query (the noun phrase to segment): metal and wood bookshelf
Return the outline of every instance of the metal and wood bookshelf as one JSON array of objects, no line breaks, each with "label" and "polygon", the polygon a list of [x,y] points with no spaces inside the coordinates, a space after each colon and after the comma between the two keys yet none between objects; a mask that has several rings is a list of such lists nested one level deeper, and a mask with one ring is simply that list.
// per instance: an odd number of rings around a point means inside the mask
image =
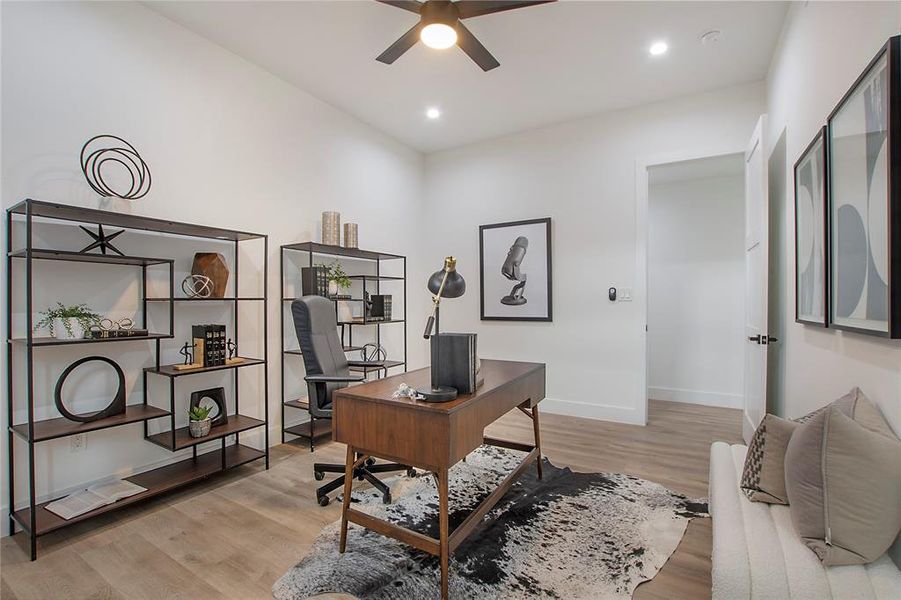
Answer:
[{"label": "metal and wood bookshelf", "polygon": [[[393,290],[402,287],[403,307],[404,314],[397,318],[393,314],[390,320],[337,320],[340,335],[345,353],[360,352],[364,346],[354,344],[354,327],[375,327],[375,345],[381,346],[382,334],[381,325],[398,324],[403,326],[403,357],[383,361],[383,366],[350,367],[351,371],[379,377],[385,376],[390,369],[399,368],[407,369],[406,282],[406,257],[402,255],[329,245],[312,242],[303,242],[281,246],[280,260],[281,286],[281,391],[282,443],[286,442],[288,435],[308,440],[311,452],[315,450],[315,441],[332,436],[331,419],[317,419],[310,413],[309,420],[292,426],[286,425],[286,408],[310,412],[308,400],[305,394],[300,397],[287,397],[285,381],[286,377],[286,362],[290,360],[303,360],[300,348],[286,348],[286,342],[291,339],[293,347],[297,345],[295,336],[285,336],[285,323],[293,323],[290,310],[294,297],[288,297],[285,290],[286,278],[291,275],[285,269],[292,264],[285,258],[292,253],[301,253],[301,267],[315,267],[314,257],[321,257],[327,260],[351,259],[369,264],[375,272],[349,275],[351,282],[359,285],[360,297],[333,297],[337,317],[339,302],[364,303],[367,292],[379,294],[383,284]],[[401,261],[402,276],[384,274],[383,263]],[[297,268],[294,279],[296,291],[301,288],[301,274]]]},{"label": "metal and wood bookshelf", "polygon": [[[37,559],[37,537],[141,501],[261,458],[268,470],[268,392],[267,293],[268,239],[265,235],[26,199],[7,210],[7,347],[8,497],[10,532],[15,532],[17,523],[30,536],[31,560]],[[191,448],[191,457],[125,478],[147,490],[68,520],[45,509],[48,502],[37,503],[35,487],[35,445],[47,441],[134,423],[143,423],[145,440],[174,452]],[[134,266],[141,269],[141,328],[148,327],[148,308],[152,305],[167,304],[169,330],[141,336],[98,339],[59,339],[34,336],[34,262],[40,260]],[[127,405],[125,413],[86,423],[72,421],[64,417],[35,420],[35,366],[40,360],[40,348],[47,346],[86,346],[111,343],[147,344],[153,365],[143,369],[142,402]],[[34,247],[36,221],[40,223],[101,225],[191,239],[232,243],[234,296],[223,298],[175,298],[174,259],[84,253]],[[262,357],[245,357],[244,362],[181,371],[161,363],[161,342],[175,338],[175,306],[187,302],[217,302],[233,306],[234,339],[238,341],[241,302],[258,303],[262,314]],[[176,413],[187,408],[176,400],[176,379],[202,373],[232,370],[234,391],[234,414],[229,414],[227,424],[213,428],[209,436],[191,439],[186,427],[176,428]],[[255,239],[262,244],[262,294],[250,297],[239,297],[239,251],[242,243]],[[255,400],[262,405],[263,420],[242,414],[239,399],[239,373],[245,366],[263,368],[263,385]],[[26,445],[28,460],[28,505],[16,509],[16,440]],[[18,287],[13,267],[16,261],[24,261],[24,293],[25,329],[21,337],[13,337],[14,293]],[[167,268],[169,296],[148,296],[148,267]],[[169,405],[162,408],[149,403],[149,377],[168,378]],[[24,400],[28,421],[15,424],[14,376],[24,371],[25,375]],[[239,434],[262,426],[264,441],[262,450],[240,442]],[[149,420],[168,419],[169,430],[152,434],[148,430]],[[219,449],[198,455],[198,444],[220,441]],[[15,234],[15,226],[24,227],[24,240]],[[14,363],[24,354],[24,363]],[[235,443],[226,443],[232,435]]]}]

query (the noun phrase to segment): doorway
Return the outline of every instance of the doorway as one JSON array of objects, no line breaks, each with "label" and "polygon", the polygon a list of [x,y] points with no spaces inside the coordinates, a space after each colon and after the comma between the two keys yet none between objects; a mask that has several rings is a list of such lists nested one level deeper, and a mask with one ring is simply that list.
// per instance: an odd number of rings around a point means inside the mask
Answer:
[{"label": "doorway", "polygon": [[648,199],[647,228],[647,397],[653,399],[739,409],[743,407],[745,300],[745,158],[742,152],[652,165],[647,168]]}]

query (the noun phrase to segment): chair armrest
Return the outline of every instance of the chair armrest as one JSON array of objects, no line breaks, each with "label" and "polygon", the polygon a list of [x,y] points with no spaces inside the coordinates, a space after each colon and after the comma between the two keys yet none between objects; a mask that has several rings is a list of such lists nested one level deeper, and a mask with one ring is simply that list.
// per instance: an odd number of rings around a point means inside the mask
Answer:
[{"label": "chair armrest", "polygon": [[364,375],[338,376],[315,375],[311,375],[304,378],[307,383],[337,383],[360,382],[366,379]]},{"label": "chair armrest", "polygon": [[384,361],[348,361],[348,366],[353,367],[361,367],[380,368],[384,368]]}]

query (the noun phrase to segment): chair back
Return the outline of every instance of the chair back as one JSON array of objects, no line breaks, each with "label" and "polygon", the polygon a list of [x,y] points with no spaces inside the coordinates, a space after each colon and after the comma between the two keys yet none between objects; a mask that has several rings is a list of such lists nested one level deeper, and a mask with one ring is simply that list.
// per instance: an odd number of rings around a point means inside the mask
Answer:
[{"label": "chair back", "polygon": [[[293,301],[291,307],[297,337],[307,375],[349,376],[348,364],[342,342],[337,333],[336,311],[333,301],[321,296],[305,296]],[[317,417],[330,417],[334,390],[346,387],[347,383],[329,383],[324,385],[308,384],[310,414]]]}]

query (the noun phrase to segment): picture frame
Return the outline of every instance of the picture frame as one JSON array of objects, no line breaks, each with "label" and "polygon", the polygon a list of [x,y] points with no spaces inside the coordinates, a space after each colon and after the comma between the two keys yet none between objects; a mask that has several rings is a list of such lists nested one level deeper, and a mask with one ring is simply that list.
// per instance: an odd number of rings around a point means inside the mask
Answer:
[{"label": "picture frame", "polygon": [[551,217],[482,225],[479,229],[480,271],[480,320],[509,321],[542,321],[549,322],[553,320],[552,285],[552,244]]},{"label": "picture frame", "polygon": [[901,69],[901,36],[893,36],[880,50],[830,114],[827,123],[827,187],[829,202],[829,324],[838,329],[901,340],[901,194]]},{"label": "picture frame", "polygon": [[827,129],[824,125],[804,150],[794,165],[795,229],[795,319],[797,323],[826,327],[829,323],[829,249],[827,149]]}]

